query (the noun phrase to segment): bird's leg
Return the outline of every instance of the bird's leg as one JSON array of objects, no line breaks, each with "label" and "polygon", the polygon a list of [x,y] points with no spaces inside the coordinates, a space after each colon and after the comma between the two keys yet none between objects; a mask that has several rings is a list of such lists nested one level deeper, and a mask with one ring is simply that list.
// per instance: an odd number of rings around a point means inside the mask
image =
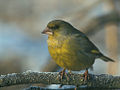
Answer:
[{"label": "bird's leg", "polygon": [[[65,73],[65,69],[63,69],[63,70],[59,72],[60,76],[60,80],[61,82],[64,77]],[[61,88],[62,88],[63,84],[62,84],[58,87]]]},{"label": "bird's leg", "polygon": [[[65,73],[65,69],[63,69],[63,70],[59,72],[60,76],[60,81],[61,81],[66,77],[68,81],[69,79],[66,72]],[[62,84],[58,87],[60,88],[64,85]]]},{"label": "bird's leg", "polygon": [[86,70],[84,74],[85,81],[87,81],[89,77],[88,76],[88,69],[86,67]]},{"label": "bird's leg", "polygon": [[64,77],[66,73],[65,74],[65,69],[63,69],[63,70],[59,72],[60,76],[60,80],[64,79]]}]

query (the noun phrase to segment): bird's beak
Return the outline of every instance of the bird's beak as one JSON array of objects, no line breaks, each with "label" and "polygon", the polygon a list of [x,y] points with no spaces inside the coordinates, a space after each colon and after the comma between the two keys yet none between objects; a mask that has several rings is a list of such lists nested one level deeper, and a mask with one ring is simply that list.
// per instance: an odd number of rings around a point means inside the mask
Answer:
[{"label": "bird's beak", "polygon": [[53,34],[52,30],[47,27],[43,30],[42,34],[53,35]]}]

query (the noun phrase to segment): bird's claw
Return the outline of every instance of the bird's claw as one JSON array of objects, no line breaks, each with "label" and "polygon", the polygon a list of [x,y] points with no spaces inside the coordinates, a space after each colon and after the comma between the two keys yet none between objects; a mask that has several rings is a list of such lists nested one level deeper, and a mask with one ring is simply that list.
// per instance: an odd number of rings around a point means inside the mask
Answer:
[{"label": "bird's claw", "polygon": [[83,78],[84,76],[84,80],[85,82],[90,79],[87,68],[85,72],[82,76]]},{"label": "bird's claw", "polygon": [[[64,80],[66,78],[68,82],[69,80],[69,78],[66,72],[65,73],[65,69],[61,70],[63,71],[60,71],[58,76],[57,77],[57,78],[61,83],[63,79]],[[62,83],[59,88],[60,88],[64,85]]]},{"label": "bird's claw", "polygon": [[60,81],[64,80],[66,78],[68,82],[69,78],[69,76],[68,78],[66,71],[65,73],[65,69],[64,69],[60,72],[59,73],[60,77]]}]

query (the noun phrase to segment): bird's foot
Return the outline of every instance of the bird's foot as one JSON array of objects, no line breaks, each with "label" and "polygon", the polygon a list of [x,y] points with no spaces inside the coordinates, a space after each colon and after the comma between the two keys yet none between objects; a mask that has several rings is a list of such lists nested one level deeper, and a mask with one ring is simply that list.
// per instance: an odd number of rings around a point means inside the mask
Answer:
[{"label": "bird's foot", "polygon": [[[66,78],[68,82],[69,80],[69,78],[66,72],[65,73],[65,69],[61,70],[63,71],[60,71],[58,76],[57,79],[59,79],[60,82]],[[64,85],[62,83],[59,88],[60,88]],[[59,76],[60,74],[60,78]]]},{"label": "bird's foot", "polygon": [[66,73],[64,68],[63,70],[59,72],[60,77],[60,81],[62,81],[65,77]]},{"label": "bird's foot", "polygon": [[88,69],[87,68],[83,75],[84,77],[84,81],[90,80],[89,79]]},{"label": "bird's foot", "polygon": [[66,72],[65,73],[65,69],[63,69],[63,70],[59,72],[60,77],[60,81],[64,80],[66,78],[68,81],[69,79]]}]

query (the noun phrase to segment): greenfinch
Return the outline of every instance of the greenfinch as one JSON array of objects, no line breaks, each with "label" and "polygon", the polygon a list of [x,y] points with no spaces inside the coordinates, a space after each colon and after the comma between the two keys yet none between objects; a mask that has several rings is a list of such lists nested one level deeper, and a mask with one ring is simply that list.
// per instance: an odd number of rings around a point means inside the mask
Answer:
[{"label": "greenfinch", "polygon": [[[114,62],[115,61],[102,54],[99,50],[88,38],[85,34],[78,30],[70,24],[68,22],[61,20],[54,20],[50,22],[49,22],[46,28],[42,33],[48,35],[48,39],[47,41],[48,45],[48,49],[50,54],[53,59],[60,67],[64,68],[63,72],[65,69],[74,71],[78,71],[86,69],[86,70],[91,67],[94,63],[95,59],[99,58],[106,62],[110,61]],[[86,72],[88,72],[87,70]]]}]

